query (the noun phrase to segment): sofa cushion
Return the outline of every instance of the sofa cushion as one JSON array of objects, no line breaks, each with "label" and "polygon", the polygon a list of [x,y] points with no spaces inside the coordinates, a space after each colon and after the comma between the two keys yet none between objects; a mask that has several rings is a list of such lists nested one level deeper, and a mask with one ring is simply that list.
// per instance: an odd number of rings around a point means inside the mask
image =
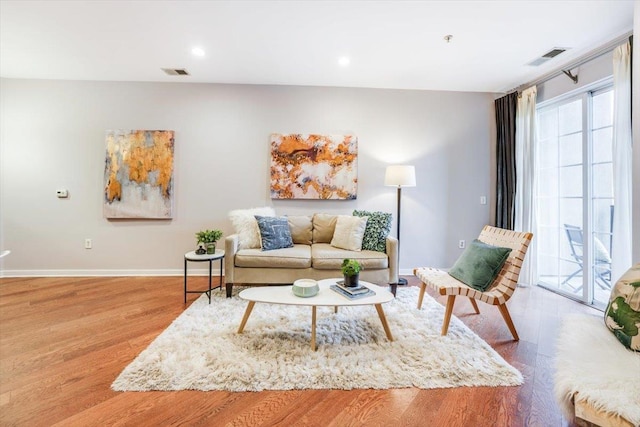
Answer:
[{"label": "sofa cushion", "polygon": [[337,220],[332,240],[330,244],[334,247],[354,251],[361,251],[362,243],[368,217],[358,217],[354,216],[340,215]]},{"label": "sofa cushion", "polygon": [[287,218],[289,223],[292,239],[294,244],[312,244],[312,218],[309,216],[300,215],[302,216],[288,216]]},{"label": "sofa cushion", "polygon": [[334,231],[337,221],[337,215],[323,214],[314,214],[313,219],[313,243],[330,243],[333,237]]},{"label": "sofa cushion", "polygon": [[373,251],[364,250],[360,251],[353,251],[336,248],[326,243],[320,243],[311,245],[312,268],[323,270],[339,270],[344,258],[357,259],[365,270],[376,269],[384,269],[389,267],[388,256],[384,253]]},{"label": "sofa cushion", "polygon": [[229,218],[234,228],[235,232],[238,236],[238,246],[240,249],[251,248],[260,248],[261,246],[260,231],[256,220],[255,215],[274,217],[276,212],[270,207],[261,207],[263,208],[240,209],[229,212]]},{"label": "sofa cushion", "polygon": [[261,242],[262,243],[261,248],[264,251],[293,247],[293,242],[288,221],[286,217],[267,217],[256,215],[255,217],[257,221],[260,232]]},{"label": "sofa cushion", "polygon": [[368,219],[362,243],[362,249],[367,250],[372,250],[382,252],[386,252],[386,239],[390,233],[392,220],[392,214],[378,211],[374,212],[354,210],[352,215],[362,217],[368,217]]},{"label": "sofa cushion", "polygon": [[267,251],[263,251],[259,249],[242,249],[237,252],[235,256],[235,267],[241,267],[264,268],[311,268],[311,246],[307,245],[300,245],[296,244],[293,248],[278,249]]}]

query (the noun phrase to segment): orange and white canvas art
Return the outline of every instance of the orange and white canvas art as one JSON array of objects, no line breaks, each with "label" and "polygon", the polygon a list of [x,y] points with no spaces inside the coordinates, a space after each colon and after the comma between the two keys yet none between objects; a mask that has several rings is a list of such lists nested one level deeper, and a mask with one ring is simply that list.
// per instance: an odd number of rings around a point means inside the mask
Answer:
[{"label": "orange and white canvas art", "polygon": [[174,131],[160,130],[108,130],[106,134],[106,152],[104,176],[104,199],[103,210],[105,218],[134,218],[167,219],[172,218],[174,144]]},{"label": "orange and white canvas art", "polygon": [[356,199],[357,193],[357,137],[349,135],[287,134],[272,134],[270,138],[271,150],[271,166],[270,170],[271,180],[271,199],[328,199],[347,200]]}]

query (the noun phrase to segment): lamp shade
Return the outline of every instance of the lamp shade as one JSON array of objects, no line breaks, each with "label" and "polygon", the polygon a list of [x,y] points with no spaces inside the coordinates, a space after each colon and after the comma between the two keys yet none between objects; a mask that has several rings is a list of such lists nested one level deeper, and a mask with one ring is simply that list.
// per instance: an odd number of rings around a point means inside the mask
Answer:
[{"label": "lamp shade", "polygon": [[416,187],[415,167],[411,165],[393,165],[391,166],[387,166],[385,175],[385,179],[384,186],[409,187]]}]

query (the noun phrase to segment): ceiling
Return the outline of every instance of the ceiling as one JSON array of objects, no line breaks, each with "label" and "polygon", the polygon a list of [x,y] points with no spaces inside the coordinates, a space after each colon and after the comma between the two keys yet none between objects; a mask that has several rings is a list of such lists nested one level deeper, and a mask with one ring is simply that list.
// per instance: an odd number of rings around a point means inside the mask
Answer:
[{"label": "ceiling", "polygon": [[[0,5],[0,76],[10,78],[86,80],[268,84],[493,92],[504,92],[564,66],[599,47],[632,31],[634,2],[621,0],[593,1],[179,1],[2,1]],[[571,49],[538,67],[526,65],[557,46]],[[168,76],[160,68],[186,68],[190,76]],[[206,51],[204,56],[196,57],[190,51],[197,46]],[[344,56],[351,58],[349,66],[339,66],[338,59]],[[448,44],[444,39],[445,35],[454,35]]]}]

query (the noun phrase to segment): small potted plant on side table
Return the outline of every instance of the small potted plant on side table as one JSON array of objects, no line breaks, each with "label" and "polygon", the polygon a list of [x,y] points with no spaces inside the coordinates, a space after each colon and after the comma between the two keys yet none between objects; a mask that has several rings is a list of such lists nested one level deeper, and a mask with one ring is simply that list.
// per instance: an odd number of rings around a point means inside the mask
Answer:
[{"label": "small potted plant on side table", "polygon": [[216,242],[221,238],[223,234],[221,230],[203,230],[196,233],[197,244],[203,243],[206,249],[206,254],[214,254],[215,250]]},{"label": "small potted plant on side table", "polygon": [[341,269],[344,276],[344,282],[345,286],[350,287],[357,287],[359,283],[359,273],[362,269],[361,264],[357,260],[351,259],[344,259],[341,266]]}]

